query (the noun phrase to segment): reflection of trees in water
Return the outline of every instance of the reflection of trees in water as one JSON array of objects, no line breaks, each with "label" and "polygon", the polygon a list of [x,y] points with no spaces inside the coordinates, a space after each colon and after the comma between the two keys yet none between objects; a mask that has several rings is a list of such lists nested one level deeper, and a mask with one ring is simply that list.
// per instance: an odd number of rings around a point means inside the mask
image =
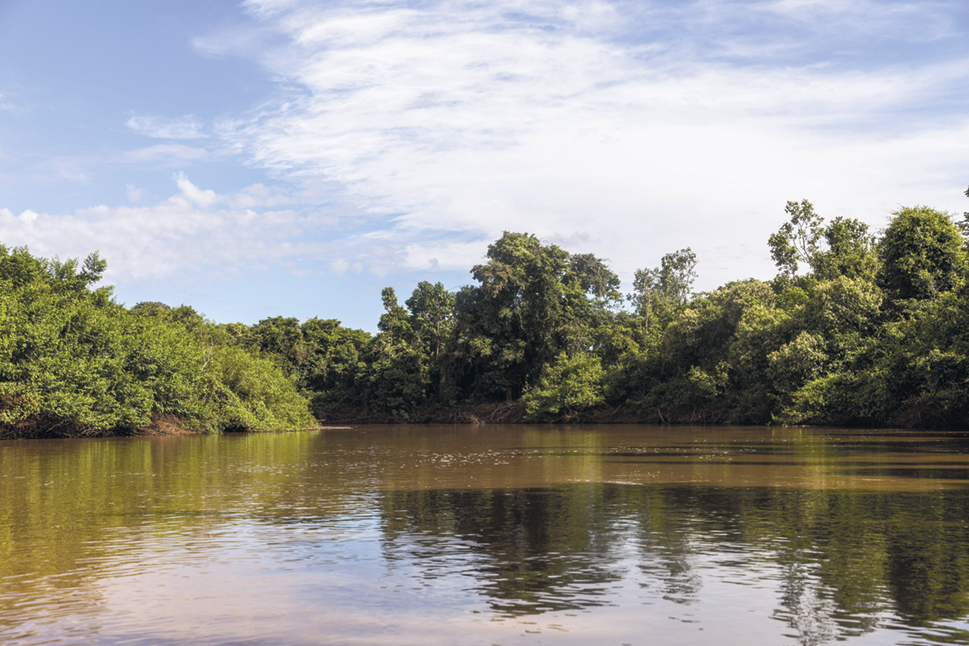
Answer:
[{"label": "reflection of trees in water", "polygon": [[912,624],[922,626],[938,620],[963,616],[969,607],[969,556],[963,544],[961,549],[953,549],[953,539],[960,537],[965,542],[967,535],[966,525],[968,516],[963,516],[961,520],[942,521],[933,523],[917,522],[899,522],[889,542],[887,579],[896,603],[897,612]]},{"label": "reflection of trees in water", "polygon": [[733,568],[730,575],[775,582],[780,594],[773,618],[785,622],[801,644],[813,645],[868,633],[886,624],[892,613],[914,629],[941,620],[960,620],[969,614],[969,500],[966,491],[882,494],[858,492],[582,484],[544,490],[445,491],[387,492],[382,499],[386,558],[416,562],[428,578],[454,572],[453,546],[441,538],[460,542],[467,554],[461,564],[498,611],[521,614],[615,603],[612,588],[619,581],[635,577],[647,594],[686,606],[702,600],[703,578]]},{"label": "reflection of trees in water", "polygon": [[686,528],[695,528],[697,519],[689,515],[689,505],[683,506],[669,496],[670,491],[644,487],[624,487],[623,506],[618,512],[622,516],[636,519],[636,544],[638,555],[638,568],[642,575],[639,585],[641,589],[656,593],[665,600],[682,605],[689,605],[696,602],[702,585],[702,579],[696,564],[696,547],[691,534]]},{"label": "reflection of trees in water", "polygon": [[31,441],[5,444],[0,451],[0,642],[26,635],[42,626],[70,616],[72,637],[80,643],[85,631],[95,636],[100,630],[98,616],[107,610],[100,580],[141,572],[145,556],[165,552],[173,562],[181,556],[191,559],[195,550],[209,550],[215,556],[232,538],[212,539],[210,530],[229,526],[253,492],[263,493],[266,505],[306,508],[305,497],[293,484],[308,467],[303,467],[308,434],[292,434],[283,436],[211,437]]},{"label": "reflection of trees in water", "polygon": [[617,570],[618,559],[609,552],[616,541],[616,531],[605,516],[613,506],[606,500],[596,499],[606,492],[587,487],[562,489],[387,492],[383,503],[385,510],[386,556],[390,561],[403,560],[421,564],[425,578],[434,578],[449,573],[447,568],[455,566],[453,543],[439,540],[420,540],[424,534],[455,536],[475,552],[474,570],[467,573],[479,580],[480,591],[490,598],[493,610],[511,614],[526,614],[551,610],[565,610],[597,606],[608,602],[605,585],[622,579],[623,572]]}]

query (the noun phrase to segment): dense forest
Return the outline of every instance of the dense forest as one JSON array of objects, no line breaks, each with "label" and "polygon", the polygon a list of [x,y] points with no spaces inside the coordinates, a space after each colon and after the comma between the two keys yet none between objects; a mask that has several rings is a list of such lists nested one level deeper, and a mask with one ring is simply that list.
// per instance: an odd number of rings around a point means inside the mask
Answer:
[{"label": "dense forest", "polygon": [[698,257],[688,248],[664,255],[658,267],[636,270],[631,292],[623,295],[618,278],[605,261],[591,254],[574,254],[527,234],[506,232],[471,271],[474,283],[451,293],[440,283],[421,282],[402,306],[392,288],[385,288],[377,335],[345,327],[336,319],[267,318],[252,326],[208,322],[191,307],[146,302],[127,308],[114,301],[110,287],[97,287],[107,264],[94,252],[83,263],[33,257],[26,248],[0,247],[0,438],[128,434],[183,429],[201,432],[285,430],[339,422],[435,422],[526,421],[793,424],[954,427],[969,421],[969,222],[924,206],[898,209],[882,232],[873,233],[863,222],[839,217],[827,223],[807,200],[786,205],[786,220],[767,242],[779,273],[770,280],[745,279],[708,292],[693,292]]}]

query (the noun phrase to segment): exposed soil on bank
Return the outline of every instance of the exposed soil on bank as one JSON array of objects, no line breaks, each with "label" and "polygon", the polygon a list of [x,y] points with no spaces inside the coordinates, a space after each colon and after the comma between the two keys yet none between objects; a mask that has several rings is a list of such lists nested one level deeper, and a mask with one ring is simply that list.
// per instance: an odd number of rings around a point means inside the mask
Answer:
[{"label": "exposed soil on bank", "polygon": [[[110,429],[95,429],[69,419],[57,419],[41,415],[36,415],[15,424],[0,424],[0,440],[23,439],[57,439],[142,436],[170,436],[202,434],[192,422],[169,414],[153,414],[149,426],[138,428],[127,427]],[[350,426],[326,426],[314,427],[298,430],[313,430],[346,429]],[[246,432],[245,428],[237,431]]]},{"label": "exposed soil on bank", "polygon": [[[543,416],[537,419],[526,419],[525,403],[521,400],[512,402],[468,404],[445,408],[429,406],[407,414],[370,411],[362,408],[319,408],[313,411],[320,426],[297,430],[337,430],[365,424],[620,424],[695,425],[745,423],[731,418],[728,411],[704,409],[683,410],[646,409],[632,405],[601,408]],[[140,428],[93,429],[70,419],[57,419],[39,415],[15,424],[0,424],[0,440],[145,436],[167,436],[200,434],[193,421],[166,414],[155,414],[149,426]],[[953,419],[944,419],[929,408],[910,405],[901,409],[885,427],[911,429],[954,428]],[[858,426],[855,420],[828,420],[823,426]],[[223,432],[249,432],[244,427]]]},{"label": "exposed soil on bank", "polygon": [[[303,430],[345,429],[360,424],[519,424],[525,423],[572,424],[629,423],[658,424],[702,424],[725,423],[720,417],[666,413],[659,411],[646,411],[641,408],[629,406],[544,416],[538,419],[527,420],[524,401],[470,404],[444,408],[429,406],[406,415],[386,412],[375,412],[360,408],[318,409],[314,413],[321,426]],[[155,414],[149,426],[140,428],[93,429],[72,420],[52,418],[38,415],[15,424],[0,424],[0,439],[35,439],[144,436],[168,436],[198,434],[197,428],[191,421],[167,414]],[[225,432],[247,432],[245,428],[227,429]]]},{"label": "exposed soil on bank", "polygon": [[[313,412],[320,424],[585,424],[723,425],[763,425],[763,421],[738,419],[734,411],[727,407],[687,408],[683,409],[649,408],[631,404],[544,415],[538,418],[526,419],[526,404],[521,400],[512,402],[468,404],[444,408],[429,406],[407,414],[368,411],[362,408],[317,408]],[[902,406],[877,427],[916,430],[965,430],[969,425],[969,416],[966,412],[940,408],[929,403],[912,400]],[[810,420],[802,426],[871,428],[872,424],[856,418]]]},{"label": "exposed soil on bank", "polygon": [[565,412],[555,415],[545,415],[535,419],[526,419],[526,404],[520,400],[511,402],[468,404],[445,408],[427,407],[405,415],[383,412],[375,412],[360,408],[316,409],[313,413],[321,423],[364,424],[534,424],[717,424],[729,423],[725,412],[712,412],[708,410],[677,411],[649,410],[633,405],[592,409],[576,412]]}]

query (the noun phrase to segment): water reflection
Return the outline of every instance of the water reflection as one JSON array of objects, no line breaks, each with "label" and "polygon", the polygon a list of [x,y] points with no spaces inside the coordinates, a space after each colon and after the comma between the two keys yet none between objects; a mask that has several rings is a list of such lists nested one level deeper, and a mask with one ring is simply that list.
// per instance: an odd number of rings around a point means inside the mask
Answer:
[{"label": "water reflection", "polygon": [[609,602],[605,585],[623,578],[611,549],[617,539],[617,530],[610,526],[608,501],[595,499],[593,488],[570,488],[568,493],[558,490],[516,490],[459,492],[447,491],[389,492],[381,498],[385,556],[390,563],[402,561],[419,563],[424,578],[434,579],[453,572],[453,542],[436,540],[441,537],[456,538],[473,554],[475,567],[461,569],[478,581],[476,591],[488,597],[491,610],[515,616],[545,611],[595,607]]},{"label": "water reflection", "polygon": [[860,635],[890,624],[890,613],[909,626],[928,626],[939,620],[964,618],[969,612],[969,509],[965,493],[884,495],[872,493],[642,486],[598,484],[535,490],[387,492],[380,501],[387,560],[419,563],[423,577],[433,579],[451,570],[455,538],[475,554],[477,567],[466,569],[495,612],[523,615],[555,610],[591,608],[615,602],[609,584],[634,578],[647,599],[652,596],[684,606],[702,603],[704,581],[712,577],[741,585],[778,583],[780,601],[772,616],[786,623],[802,644],[816,644]]},{"label": "water reflection", "polygon": [[969,643],[969,457],[964,437],[763,429],[370,427],[343,433],[0,443],[0,641],[7,643],[320,643],[350,641],[369,643],[449,643],[529,643],[552,631],[562,643],[731,642],[819,644],[848,639],[866,643]]}]

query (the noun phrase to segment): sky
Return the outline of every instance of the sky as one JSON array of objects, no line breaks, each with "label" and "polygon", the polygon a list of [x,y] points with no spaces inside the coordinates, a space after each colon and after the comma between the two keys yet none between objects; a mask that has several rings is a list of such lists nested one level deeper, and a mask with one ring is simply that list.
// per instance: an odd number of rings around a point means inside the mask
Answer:
[{"label": "sky", "polygon": [[809,199],[824,218],[855,217],[879,231],[902,206],[926,205],[961,215],[969,205],[969,2],[954,1],[834,0],[443,1],[177,0],[0,0],[0,243],[63,259],[100,251],[118,302],[188,304],[213,321],[253,323],[274,316],[334,318],[373,331],[382,308],[379,290],[392,285],[403,302],[419,281],[443,282],[451,290],[474,282],[469,272],[503,231],[527,232],[572,252],[607,258],[629,291],[635,269],[659,266],[662,255],[689,246],[698,257],[696,289],[710,290],[731,280],[775,275],[766,239],[784,223],[786,201]]}]

